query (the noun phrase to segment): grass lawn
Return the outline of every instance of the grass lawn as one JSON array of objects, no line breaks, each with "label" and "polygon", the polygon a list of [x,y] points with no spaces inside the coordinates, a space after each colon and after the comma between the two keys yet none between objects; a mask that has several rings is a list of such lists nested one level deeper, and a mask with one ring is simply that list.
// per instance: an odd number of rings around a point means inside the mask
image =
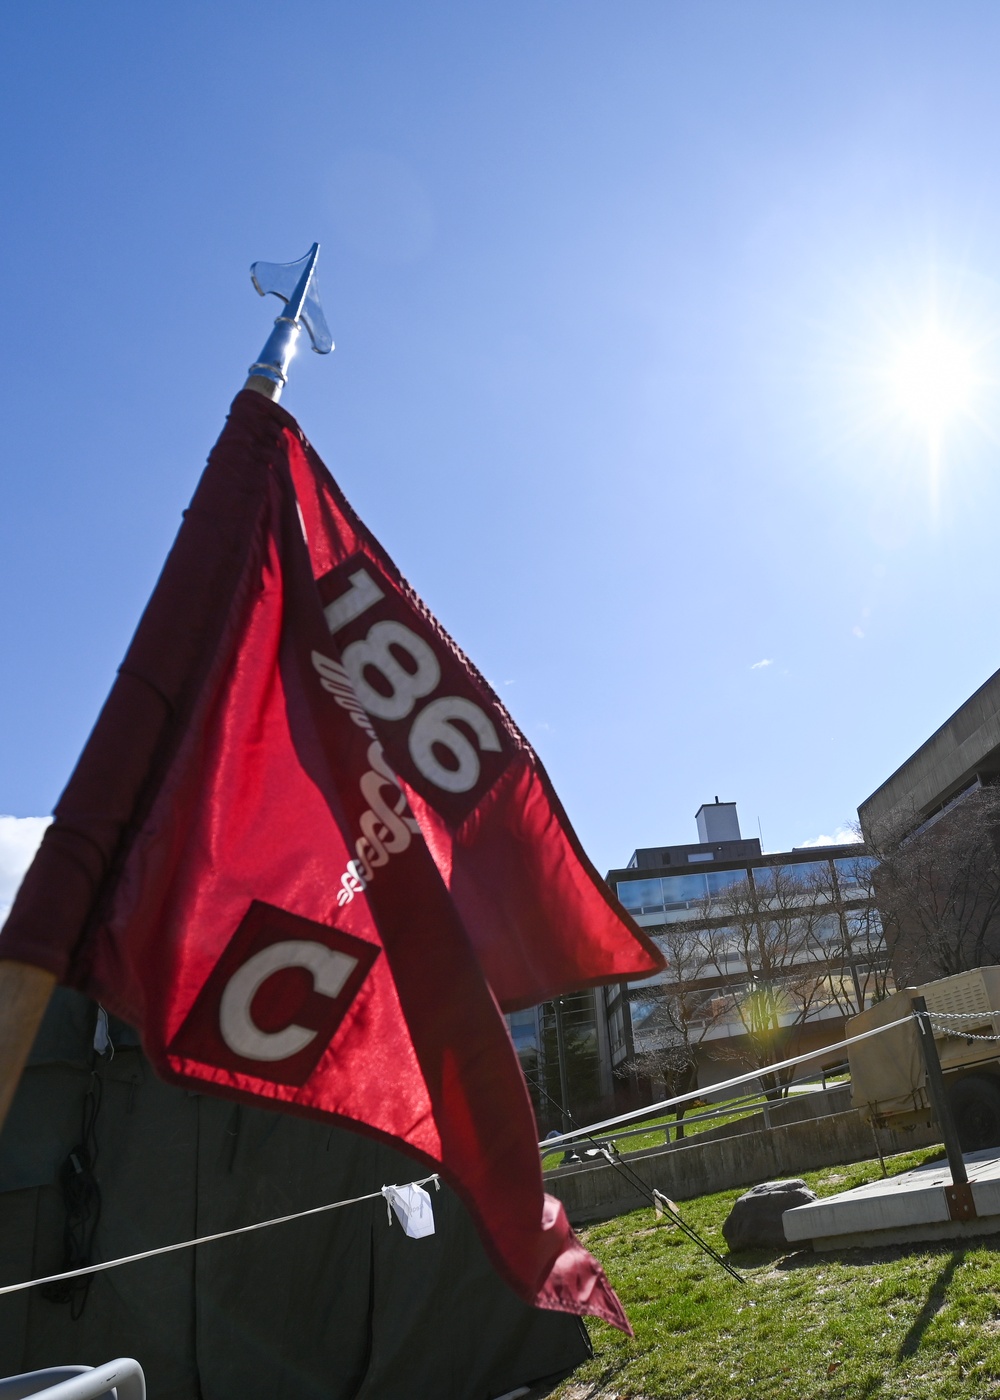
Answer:
[{"label": "grass lawn", "polygon": [[[582,1231],[581,1238],[603,1264],[628,1313],[637,1336],[630,1340],[603,1323],[588,1321],[596,1357],[553,1393],[553,1400],[610,1400],[614,1397],[673,1400],[921,1400],[990,1400],[1000,1396],[1000,1235],[955,1242],[824,1253],[798,1249],[784,1253],[758,1251],[729,1256],[748,1281],[743,1288],[677,1230],[655,1221],[652,1207]],[[684,1218],[721,1253],[727,1254],[720,1228],[740,1190],[678,1203]],[[806,1174],[807,1183],[822,1197],[882,1176],[876,1160]],[[934,1148],[886,1160],[890,1176],[942,1154]]]}]

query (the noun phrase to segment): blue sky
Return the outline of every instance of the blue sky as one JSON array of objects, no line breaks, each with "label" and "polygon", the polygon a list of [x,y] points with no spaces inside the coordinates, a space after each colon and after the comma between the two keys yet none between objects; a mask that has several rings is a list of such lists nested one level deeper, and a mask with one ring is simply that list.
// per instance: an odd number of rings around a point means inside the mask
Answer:
[{"label": "blue sky", "polygon": [[[996,158],[1000,9],[994,3],[587,3],[239,3],[83,6],[42,1],[5,15],[2,261],[5,305],[3,504],[0,520],[0,813],[29,818],[50,811],[99,708],[224,415],[276,312],[251,291],[249,262],[291,260],[321,241],[320,286],[338,350],[328,359],[301,354],[284,400],[412,583],[495,684],[546,763],[587,848],[601,869],[623,863],[635,846],[692,840],[696,807],[715,796],[737,801],[745,830],[776,850],[829,833],[1000,664],[999,472],[1000,188]],[[932,453],[924,424],[894,405],[885,374],[932,316],[975,365],[975,390]]]}]

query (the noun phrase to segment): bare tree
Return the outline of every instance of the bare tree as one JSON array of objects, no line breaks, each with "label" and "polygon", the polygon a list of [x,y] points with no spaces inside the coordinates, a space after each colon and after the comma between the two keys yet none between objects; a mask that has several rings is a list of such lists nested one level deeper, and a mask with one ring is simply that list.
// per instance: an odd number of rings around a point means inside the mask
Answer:
[{"label": "bare tree", "polygon": [[[879,924],[862,905],[867,888],[835,877],[829,861],[810,864],[755,868],[754,877],[737,880],[710,901],[699,937],[707,959],[716,971],[717,994],[743,1030],[732,1056],[764,1070],[787,1056],[790,1042],[804,1023],[831,1007],[844,1016],[855,1014],[885,991],[885,957]],[[782,1094],[794,1071],[786,1070],[760,1076],[767,1092]],[[867,862],[859,861],[859,877],[867,877]]]},{"label": "bare tree", "polygon": [[[661,1081],[666,1098],[685,1094],[694,1088],[697,1076],[698,1048],[718,1019],[717,1001],[705,979],[711,971],[697,933],[683,923],[673,923],[656,930],[655,939],[668,961],[668,970],[656,979],[629,990],[636,1053],[620,1072],[654,1082]],[[683,1117],[692,1104],[678,1106],[675,1113],[677,1139],[684,1137]]]},{"label": "bare tree", "polygon": [[824,933],[824,958],[829,968],[829,985],[834,1001],[847,1017],[884,998],[894,989],[884,932],[875,894],[875,862],[862,844],[855,858],[840,858],[837,862],[837,872],[832,882],[826,873],[814,878],[812,885],[816,902],[829,910]]},{"label": "bare tree", "polygon": [[789,1046],[805,1022],[831,1012],[847,1018],[885,995],[889,976],[881,925],[872,907],[871,864],[861,850],[855,863],[822,861],[754,867],[753,877],[745,871],[719,872],[726,883],[701,905],[694,918],[657,928],[654,934],[670,965],[665,975],[630,990],[635,1054],[622,1072],[662,1083],[669,1096],[687,1092],[694,1086],[699,1046],[710,1039],[715,1057],[729,1058],[763,1071],[760,1081],[772,1096],[781,1095],[793,1072],[767,1070],[791,1053]]},{"label": "bare tree", "polygon": [[1000,787],[974,788],[919,827],[913,814],[906,814],[865,833],[868,850],[879,861],[874,876],[875,894],[897,982],[903,985],[961,972],[1000,960],[1000,861],[996,837],[1000,826]]}]

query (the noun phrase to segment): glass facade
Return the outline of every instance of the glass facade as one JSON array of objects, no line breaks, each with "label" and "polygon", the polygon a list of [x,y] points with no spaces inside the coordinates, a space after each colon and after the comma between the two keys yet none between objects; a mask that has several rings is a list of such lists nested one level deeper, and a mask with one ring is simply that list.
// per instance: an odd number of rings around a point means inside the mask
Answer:
[{"label": "glass facade", "polygon": [[[540,1132],[561,1127],[561,1104],[562,1096],[555,1003],[549,1002],[529,1009],[508,1014],[506,1018],[511,1037],[528,1086]],[[578,1121],[594,1120],[604,1106],[602,1099],[597,999],[591,989],[561,998],[561,1010],[569,1111]],[[617,1012],[617,1035],[624,1042],[624,1012],[620,1007]],[[616,1032],[613,1013],[610,1028],[612,1043]]]},{"label": "glass facade", "polygon": [[626,909],[632,913],[659,912],[663,907],[662,880],[654,879],[619,881],[617,887],[618,898]]},{"label": "glass facade", "polygon": [[839,918],[835,915],[829,915],[817,920],[816,935],[823,944],[834,944],[843,938],[843,932]]},{"label": "glass facade", "polygon": [[860,895],[867,892],[870,881],[871,872],[877,863],[873,857],[859,856],[852,858],[838,858],[833,862],[842,896],[848,898],[852,890]]},{"label": "glass facade", "polygon": [[658,1003],[654,1001],[646,1001],[634,998],[630,1003],[630,1011],[633,1029],[633,1033],[640,1031],[645,1021],[658,1010]]},{"label": "glass facade", "polygon": [[790,886],[809,891],[817,887],[824,892],[832,887],[830,863],[826,861],[811,861],[765,866],[754,867],[753,872],[754,882],[757,887],[772,891]]},{"label": "glass facade", "polygon": [[747,871],[742,868],[737,869],[714,871],[707,874],[709,897],[719,895],[735,885],[747,883],[748,878]]},{"label": "glass facade", "polygon": [[881,921],[876,908],[865,908],[860,910],[848,911],[845,916],[847,922],[849,935],[853,940],[866,939],[870,942],[879,942],[882,935]]},{"label": "glass facade", "polygon": [[516,1051],[523,1064],[526,1058],[537,1057],[539,1046],[537,1016],[535,1008],[510,1013],[507,1018],[512,1040]]},{"label": "glass facade", "polygon": [[633,914],[657,914],[668,922],[691,918],[703,913],[708,902],[736,884],[745,883],[748,879],[746,867],[733,870],[694,872],[679,875],[617,882],[617,894],[623,906]]},{"label": "glass facade", "polygon": [[623,1058],[627,1050],[625,1035],[624,1014],[623,1004],[619,1002],[610,1014],[608,1023],[609,1027],[610,1047],[612,1062],[616,1064]]},{"label": "glass facade", "polygon": [[[677,875],[617,881],[616,891],[623,906],[633,915],[656,916],[666,924],[711,916],[711,901],[735,886],[752,881],[758,891],[771,894],[776,890],[801,889],[804,894],[815,894],[818,900],[832,898],[834,891],[830,860],[768,864],[752,864],[729,870],[690,871]],[[858,856],[833,860],[838,886],[842,899],[860,898],[866,894],[868,874],[875,863],[872,857]]]},{"label": "glass facade", "polygon": [[621,877],[616,886],[620,902],[637,917],[673,964],[664,975],[623,985],[619,1000],[606,1000],[613,1064],[621,1075],[633,1056],[639,1056],[636,1072],[647,1073],[645,1052],[661,1051],[670,1044],[664,998],[674,986],[684,999],[685,1024],[699,1056],[724,1058],[730,1041],[749,1035],[786,1035],[802,1023],[852,1015],[892,987],[878,917],[872,905],[870,873],[876,861],[859,850],[817,859],[811,850],[764,857],[735,855],[736,868],[715,869],[710,862],[665,867],[678,873],[652,875],[646,867],[632,880]]}]

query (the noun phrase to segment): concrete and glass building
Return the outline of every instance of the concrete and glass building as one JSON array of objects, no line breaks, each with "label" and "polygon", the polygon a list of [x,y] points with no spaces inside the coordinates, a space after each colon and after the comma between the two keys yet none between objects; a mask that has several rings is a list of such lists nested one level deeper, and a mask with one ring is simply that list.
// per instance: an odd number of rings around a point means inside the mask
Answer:
[{"label": "concrete and glass building", "polygon": [[859,806],[859,817],[866,839],[885,859],[875,890],[885,915],[896,977],[912,984],[973,966],[1000,961],[1000,670],[983,685]]},{"label": "concrete and glass building", "polygon": [[[758,838],[742,838],[735,803],[716,800],[696,813],[697,843],[636,849],[626,867],[609,871],[607,879],[624,906],[663,950],[672,967],[652,980],[606,988],[603,994],[611,1063],[619,1088],[619,1103],[654,1096],[670,1078],[668,1070],[691,1053],[700,1085],[707,1086],[737,1072],[733,1061],[751,1059],[767,1039],[784,1054],[801,1053],[839,1040],[844,1020],[876,997],[885,984],[886,966],[880,928],[871,897],[871,860],[859,843],[763,854]],[[665,1072],[657,1085],[658,1065]]]},{"label": "concrete and glass building", "polygon": [[858,807],[859,818],[865,834],[895,823],[913,832],[926,827],[972,792],[1000,783],[1000,670],[975,693]]},{"label": "concrete and glass building", "polygon": [[[563,1104],[578,1123],[595,1122],[612,1110],[615,1102],[607,1022],[604,1013],[602,989],[586,989],[546,1003],[506,1015],[506,1020],[529,1089],[541,1133],[563,1128]],[[562,1043],[562,1066],[560,1062],[560,1039]]]}]

